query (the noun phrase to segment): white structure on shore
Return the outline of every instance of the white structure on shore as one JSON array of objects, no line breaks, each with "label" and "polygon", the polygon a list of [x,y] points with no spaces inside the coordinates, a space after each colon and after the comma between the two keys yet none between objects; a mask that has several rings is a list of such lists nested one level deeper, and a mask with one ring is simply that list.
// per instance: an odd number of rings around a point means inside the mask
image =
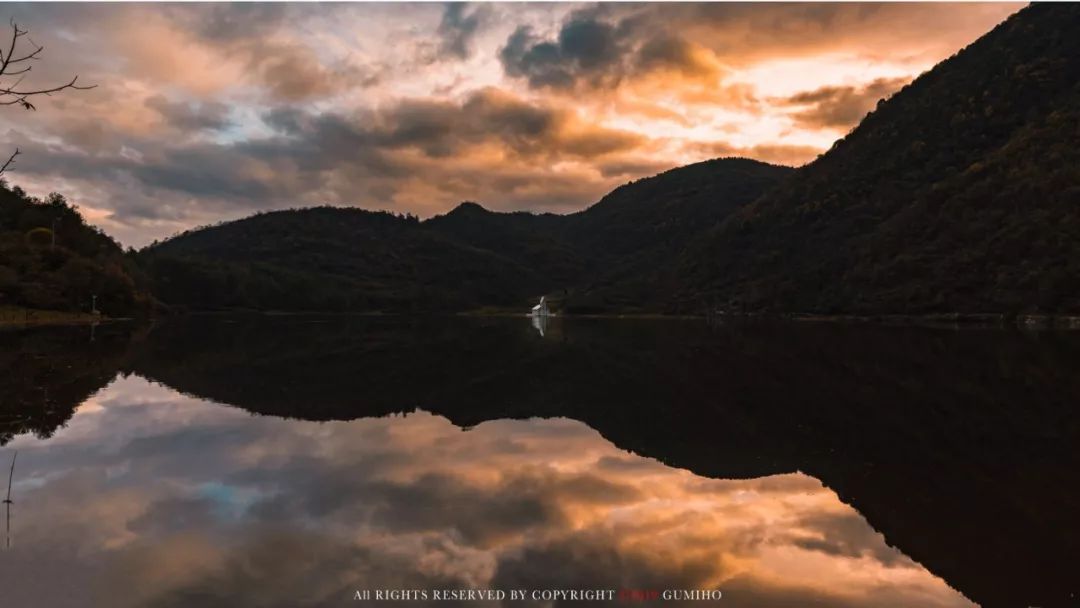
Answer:
[{"label": "white structure on shore", "polygon": [[535,317],[549,317],[551,314],[546,301],[546,297],[542,296],[538,304],[531,308],[530,316]]}]

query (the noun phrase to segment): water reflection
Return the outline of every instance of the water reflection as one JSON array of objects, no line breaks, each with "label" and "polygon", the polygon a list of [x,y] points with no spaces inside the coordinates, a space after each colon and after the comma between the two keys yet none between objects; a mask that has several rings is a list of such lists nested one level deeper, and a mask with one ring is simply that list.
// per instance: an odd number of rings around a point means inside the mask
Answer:
[{"label": "water reflection", "polygon": [[320,424],[256,416],[188,396],[133,376],[119,379],[83,403],[67,425],[45,440],[22,434],[4,448],[21,452],[14,490],[20,501],[13,547],[0,557],[5,606],[237,606],[339,605],[360,587],[415,588],[491,587],[512,588],[722,588],[724,605],[963,606],[971,602],[884,541],[864,519],[812,476],[789,474],[747,480],[710,480],[619,449],[584,424],[565,419],[496,420],[463,430],[442,417],[426,413]]},{"label": "water reflection", "polygon": [[[102,325],[91,342],[85,329],[0,333],[0,444],[71,433],[75,408],[118,375],[133,374],[190,395],[257,414],[307,420],[360,420],[425,410],[463,429],[505,419],[564,418],[580,421],[616,446],[711,479],[757,479],[801,471],[823,482],[902,552],[981,606],[1074,606],[1080,593],[1073,563],[1080,552],[1080,492],[1080,373],[1080,333],[1041,333],[811,324],[724,324],[709,328],[698,322],[555,319],[542,336],[520,318],[192,317],[146,327]],[[190,453],[179,460],[199,459],[204,432],[186,439]],[[803,605],[790,597],[779,605]],[[271,422],[252,417],[253,427]]]},{"label": "water reflection", "polygon": [[530,320],[533,327],[538,333],[540,337],[544,337],[549,324],[549,317],[545,315],[536,315],[530,316]]}]

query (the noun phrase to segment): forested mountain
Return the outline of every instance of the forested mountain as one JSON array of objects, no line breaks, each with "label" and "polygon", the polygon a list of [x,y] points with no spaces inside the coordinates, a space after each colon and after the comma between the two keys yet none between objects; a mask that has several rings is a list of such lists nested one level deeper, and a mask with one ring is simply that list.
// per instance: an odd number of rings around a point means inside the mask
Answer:
[{"label": "forested mountain", "polygon": [[[773,188],[794,171],[789,167],[772,165],[741,158],[711,160],[682,167],[617,188],[594,205],[567,218],[563,233],[567,241],[575,244],[593,263],[592,273],[580,285],[585,307],[597,310],[630,310],[636,307],[651,310],[663,310],[678,287],[679,278],[674,275],[676,263],[687,245],[739,209]],[[691,312],[702,313],[700,307]]]},{"label": "forested mountain", "polygon": [[[830,151],[798,170],[733,157],[698,163],[624,185],[584,211],[567,215],[492,212],[472,202],[425,221],[388,213],[328,207],[272,212],[187,232],[134,255],[155,296],[175,308],[354,311],[458,311],[497,307],[522,308],[547,293],[559,309],[578,312],[648,311],[694,313],[716,310],[840,313],[932,313],[1080,312],[1080,65],[1080,4],[1039,4],[1028,7],[884,101]],[[130,311],[145,300],[136,286],[138,274],[111,240],[91,228],[59,197],[42,204],[6,189],[2,194],[4,239],[0,257],[0,293],[5,301],[32,307],[71,309],[84,307],[88,292],[102,293],[101,308],[108,313]],[[62,216],[55,248],[51,243],[52,218]]]},{"label": "forested mountain", "polygon": [[152,304],[149,294],[139,286],[138,270],[133,261],[125,257],[119,245],[98,229],[88,225],[78,211],[58,194],[51,195],[44,201],[29,197],[19,188],[10,188],[3,182],[0,186],[0,305],[63,311],[90,312],[96,295],[96,308],[108,316],[128,316],[148,310]]},{"label": "forested mountain", "polygon": [[1041,4],[1028,7],[883,102],[853,131],[817,160],[795,171],[742,159],[722,159],[688,166],[620,187],[586,210],[567,216],[493,213],[471,202],[427,222],[342,208],[276,212],[182,235],[143,252],[158,295],[167,302],[201,308],[237,307],[342,310],[464,309],[525,304],[541,293],[555,294],[569,310],[602,312],[636,310],[700,313],[711,308],[825,313],[1080,312],[1080,90],[1080,5]]},{"label": "forested mountain", "polygon": [[703,301],[738,309],[834,312],[936,312],[1080,311],[1080,83],[1080,4],[1038,4],[1027,7],[884,102],[829,152],[799,170],[774,191],[729,217],[702,242],[685,252],[681,263],[681,306],[692,307]]},{"label": "forested mountain", "polygon": [[535,271],[497,253],[463,244],[421,227],[417,220],[387,213],[341,208],[322,207],[260,214],[253,217],[187,233],[141,252],[138,257],[153,279],[155,294],[168,304],[197,309],[248,308],[274,310],[403,311],[444,307],[450,310],[469,308],[479,302],[494,304],[507,303],[507,294],[516,294],[539,281]]},{"label": "forested mountain", "polygon": [[541,294],[556,293],[569,305],[599,311],[654,304],[665,291],[659,285],[685,244],[773,186],[792,170],[744,159],[720,159],[683,167],[620,187],[588,210],[568,215],[492,212],[474,203],[463,203],[449,213],[423,221],[382,212],[327,207],[273,212],[188,232],[143,250],[137,257],[152,279],[155,295],[170,305],[195,309],[250,308],[272,310],[404,311],[415,310],[461,311],[491,306],[525,306]]}]

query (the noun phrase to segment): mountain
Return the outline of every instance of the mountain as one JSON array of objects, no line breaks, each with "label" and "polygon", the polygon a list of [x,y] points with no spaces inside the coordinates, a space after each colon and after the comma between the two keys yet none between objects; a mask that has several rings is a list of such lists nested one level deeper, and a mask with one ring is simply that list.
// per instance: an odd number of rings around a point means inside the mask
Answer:
[{"label": "mountain", "polygon": [[453,310],[471,307],[477,303],[504,304],[538,280],[534,271],[498,253],[457,242],[434,231],[423,229],[416,219],[357,209],[321,207],[265,213],[237,221],[188,232],[143,250],[137,257],[152,278],[155,294],[168,304],[197,309],[249,308],[268,310],[405,310],[443,306]]},{"label": "mountain", "polygon": [[758,311],[878,314],[1080,312],[1080,129],[1080,5],[1040,4],[1029,6],[884,101],[827,153],[797,171],[744,159],[720,159],[679,168],[620,187],[584,211],[568,215],[491,212],[472,202],[426,221],[352,209],[323,208],[269,213],[181,235],[140,252],[157,295],[168,303],[200,309],[241,308],[299,310],[469,310],[489,306],[521,308],[545,293],[563,310],[578,312],[647,311],[698,313],[715,308]]},{"label": "mountain", "polygon": [[534,270],[540,275],[527,296],[574,284],[588,269],[587,261],[576,247],[562,238],[561,232],[565,217],[553,214],[534,214],[526,212],[500,213],[488,210],[476,203],[466,201],[444,215],[434,217],[422,223],[424,228],[460,243],[483,250],[495,252],[518,262],[523,266]]},{"label": "mountain", "polygon": [[591,274],[581,286],[590,299],[603,309],[629,310],[634,308],[659,309],[678,284],[673,271],[678,258],[690,243],[733,213],[783,181],[794,169],[741,158],[713,159],[681,167],[619,187],[592,206],[567,218],[564,237],[594,261]]},{"label": "mountain", "polygon": [[732,215],[681,256],[679,307],[692,308],[704,300],[723,307],[758,310],[874,313],[1080,311],[1080,135],[1080,4],[1032,4],[883,102],[830,151],[799,170],[775,190]]},{"label": "mountain", "polygon": [[45,202],[28,196],[18,187],[10,188],[0,181],[0,306],[79,312],[89,312],[94,305],[107,316],[130,316],[149,310],[152,301],[133,262],[126,257],[118,244],[98,229],[88,225],[79,212],[60,195],[52,193]]},{"label": "mountain", "polygon": [[194,309],[330,310],[395,311],[424,310],[459,311],[486,307],[523,307],[542,294],[557,293],[565,306],[594,310],[625,309],[629,304],[657,301],[661,283],[687,242],[777,184],[791,169],[744,159],[720,159],[679,168],[620,187],[585,211],[568,215],[492,212],[471,201],[423,222],[389,213],[326,207],[272,212],[187,232],[138,252],[137,259],[151,278],[155,295],[168,304]]}]

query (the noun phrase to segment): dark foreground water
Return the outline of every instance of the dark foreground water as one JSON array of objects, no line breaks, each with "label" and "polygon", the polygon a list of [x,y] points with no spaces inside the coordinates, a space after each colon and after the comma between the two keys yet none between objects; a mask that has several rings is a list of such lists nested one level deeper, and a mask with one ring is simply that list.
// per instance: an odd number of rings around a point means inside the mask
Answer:
[{"label": "dark foreground water", "polygon": [[[445,319],[274,317],[192,317],[147,327],[105,326],[0,333],[0,473],[18,453],[0,549],[0,606],[113,606],[499,605],[499,601],[435,602],[435,592],[458,589],[522,590],[539,601],[503,601],[503,605],[601,605],[531,595],[559,590],[613,590],[616,604],[632,606],[631,591],[720,590],[720,599],[685,603],[703,606],[1069,606],[1079,602],[1080,510],[1080,334],[799,324],[710,326],[694,321],[556,321],[537,328],[526,319]],[[385,589],[428,594],[428,601],[378,602],[354,599]]]}]

